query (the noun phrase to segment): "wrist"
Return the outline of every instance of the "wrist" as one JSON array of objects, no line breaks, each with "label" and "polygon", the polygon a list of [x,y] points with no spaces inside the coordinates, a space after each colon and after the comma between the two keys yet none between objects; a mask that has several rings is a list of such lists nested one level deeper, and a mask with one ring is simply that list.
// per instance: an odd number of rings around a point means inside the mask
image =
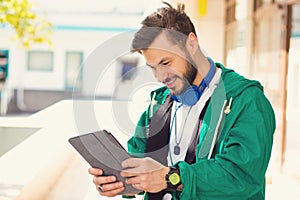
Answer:
[{"label": "wrist", "polygon": [[178,191],[182,191],[183,189],[183,185],[181,181],[180,174],[180,169],[177,167],[169,167],[169,170],[165,177],[165,179],[167,186],[166,190],[170,192]]},{"label": "wrist", "polygon": [[162,175],[163,181],[164,184],[163,189],[167,189],[167,184],[166,177],[170,170],[170,167],[164,167],[162,171]]}]

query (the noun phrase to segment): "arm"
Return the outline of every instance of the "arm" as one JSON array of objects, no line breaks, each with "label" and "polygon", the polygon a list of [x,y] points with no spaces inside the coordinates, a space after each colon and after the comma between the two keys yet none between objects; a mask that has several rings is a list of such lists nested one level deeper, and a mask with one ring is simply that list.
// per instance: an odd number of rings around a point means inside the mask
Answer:
[{"label": "arm", "polygon": [[[91,168],[87,171],[93,176],[94,176],[93,181],[100,195],[109,197],[113,197],[117,195],[125,189],[124,187],[124,183],[120,182],[116,182],[116,177],[114,176],[102,176],[103,172],[102,169]],[[130,154],[134,156],[141,157],[143,157],[146,140],[146,123],[148,119],[147,116],[147,111],[145,111],[142,115],[139,121],[136,129],[135,134],[128,142],[128,149]],[[103,188],[104,192],[99,189],[99,184]]]},{"label": "arm", "polygon": [[144,157],[145,150],[146,146],[146,135],[148,131],[148,113],[149,112],[145,111],[140,118],[136,128],[134,136],[130,138],[127,144],[129,154],[135,157]]},{"label": "arm", "polygon": [[[225,126],[219,140],[221,140],[216,147],[218,153],[210,160],[198,158],[195,164],[190,165],[184,162],[177,163],[180,169],[181,177],[184,187],[181,197],[188,195],[193,196],[200,195],[207,198],[213,197],[226,199],[238,199],[242,197],[245,199],[252,197],[257,193],[264,190],[264,178],[270,157],[272,146],[275,123],[274,114],[270,104],[259,90],[248,90],[240,97],[236,98],[231,112],[225,120]],[[235,117],[230,117],[234,113]]]},{"label": "arm", "polygon": [[165,178],[166,174],[170,171],[169,167],[167,167],[158,162],[151,158],[147,157],[145,158],[130,158],[126,160],[122,163],[122,167],[125,169],[121,172],[121,176],[126,177],[126,183],[131,184],[137,189],[147,192],[155,193],[167,188],[167,184]]}]

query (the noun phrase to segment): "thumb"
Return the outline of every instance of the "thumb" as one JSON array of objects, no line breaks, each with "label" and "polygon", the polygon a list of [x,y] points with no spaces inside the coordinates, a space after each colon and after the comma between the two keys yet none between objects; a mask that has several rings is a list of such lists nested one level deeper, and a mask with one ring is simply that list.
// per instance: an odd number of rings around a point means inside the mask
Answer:
[{"label": "thumb", "polygon": [[125,160],[121,163],[122,168],[130,168],[137,167],[139,162],[139,160],[142,160],[139,158],[129,158]]}]

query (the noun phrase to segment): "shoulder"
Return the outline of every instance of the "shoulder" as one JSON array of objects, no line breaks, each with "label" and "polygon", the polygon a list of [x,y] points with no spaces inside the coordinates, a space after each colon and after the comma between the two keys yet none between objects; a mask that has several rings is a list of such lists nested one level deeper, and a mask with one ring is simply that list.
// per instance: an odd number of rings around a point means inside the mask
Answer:
[{"label": "shoulder", "polygon": [[221,81],[226,93],[226,96],[236,97],[246,93],[245,91],[252,91],[256,93],[262,94],[264,93],[263,88],[263,86],[256,80],[252,80],[245,77],[236,72],[232,69],[226,68],[221,64],[218,63],[217,66],[222,70],[221,77]]}]

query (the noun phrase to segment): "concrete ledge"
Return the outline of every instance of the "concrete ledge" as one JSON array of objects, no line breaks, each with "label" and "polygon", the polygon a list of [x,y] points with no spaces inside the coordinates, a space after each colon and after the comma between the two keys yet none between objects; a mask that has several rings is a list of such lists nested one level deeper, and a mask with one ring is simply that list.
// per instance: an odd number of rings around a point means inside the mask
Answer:
[{"label": "concrete ledge", "polygon": [[[118,139],[123,146],[126,146],[126,142],[130,136],[134,132],[134,128],[140,114],[145,109],[139,109],[140,112],[136,112],[136,108],[145,108],[145,105],[137,105],[130,102],[114,102],[114,104],[110,101],[78,101],[75,106],[81,110],[77,113],[80,120],[80,124],[76,124],[74,110],[74,101],[64,100],[28,117],[18,119],[10,118],[6,118],[0,121],[0,126],[33,127],[37,127],[41,129],[23,141],[14,148],[0,157],[0,199],[37,200],[48,198],[49,193],[53,192],[53,187],[59,193],[66,195],[70,191],[65,191],[63,186],[57,189],[56,185],[65,174],[66,170],[74,157],[74,153],[79,158],[75,151],[68,142],[69,138],[78,134],[78,128],[80,128],[79,132],[82,134],[101,129],[106,129],[112,132]],[[122,122],[124,121],[119,121],[115,118],[120,108],[129,115],[127,120],[132,123],[132,127],[124,129]],[[14,186],[14,191],[2,191],[9,188],[5,186]],[[87,108],[93,108],[92,113],[86,112]],[[85,171],[83,176],[88,176],[87,171]],[[89,184],[86,188],[88,191]],[[93,121],[90,117],[94,117]]]},{"label": "concrete ledge", "polygon": [[[61,133],[55,128],[43,128],[32,135],[17,146],[5,154],[0,159],[0,184],[8,186],[11,185],[15,185],[19,186],[19,191],[15,190],[12,194],[8,194],[7,197],[28,200],[38,200],[43,199],[55,184],[67,166],[74,153],[69,147],[67,140],[70,136],[70,134],[62,134],[71,132],[61,127]],[[7,193],[4,188],[0,188],[1,193],[3,194]]]},{"label": "concrete ledge", "polygon": [[15,199],[16,200],[38,200],[45,199],[48,195],[49,193],[56,184],[60,178],[63,174],[69,163],[74,155],[72,152],[68,151],[69,152],[61,152],[57,159],[51,160],[49,160],[49,163],[39,172],[36,175],[29,183],[24,186],[20,193]]}]

